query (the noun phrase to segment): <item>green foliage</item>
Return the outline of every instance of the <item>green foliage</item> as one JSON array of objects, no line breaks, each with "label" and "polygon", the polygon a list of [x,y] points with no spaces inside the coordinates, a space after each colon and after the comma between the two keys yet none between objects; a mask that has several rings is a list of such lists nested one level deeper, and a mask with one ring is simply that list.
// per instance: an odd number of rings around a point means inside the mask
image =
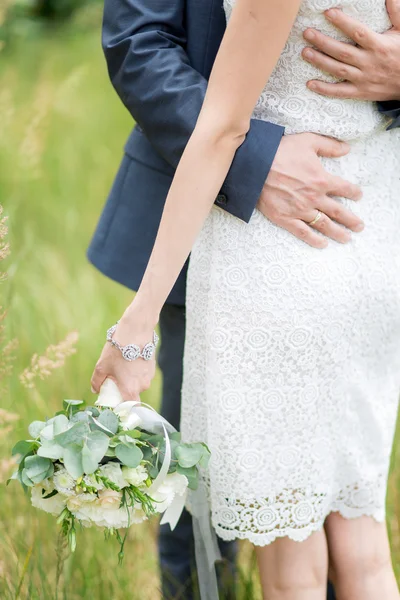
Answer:
[{"label": "green foliage", "polygon": [[115,449],[115,453],[117,457],[121,462],[123,464],[129,467],[136,468],[140,463],[143,458],[143,454],[136,444],[132,443],[122,443],[117,445]]}]

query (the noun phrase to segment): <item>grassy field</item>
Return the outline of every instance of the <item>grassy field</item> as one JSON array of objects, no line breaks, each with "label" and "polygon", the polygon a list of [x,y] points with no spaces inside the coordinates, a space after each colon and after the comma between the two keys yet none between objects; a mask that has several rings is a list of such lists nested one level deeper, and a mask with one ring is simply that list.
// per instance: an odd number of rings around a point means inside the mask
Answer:
[{"label": "grassy field", "polygon": [[[0,454],[7,458],[14,441],[24,436],[30,420],[50,415],[58,409],[63,397],[90,399],[89,378],[103,341],[105,329],[120,315],[131,295],[128,291],[101,276],[86,262],[85,251],[119,162],[123,145],[132,124],[130,117],[120,104],[108,81],[99,41],[99,13],[81,15],[79,22],[66,29],[54,29],[28,40],[21,37],[0,53],[0,201],[8,216],[11,256],[3,263],[10,276],[1,288],[1,305],[7,308],[5,340],[19,339],[13,373],[2,393],[0,419]],[[102,532],[89,530],[79,535],[77,552],[66,561],[59,585],[56,591],[56,527],[53,518],[34,512],[17,483],[6,489],[0,485],[0,598],[48,599],[155,600],[159,599],[156,553],[156,522],[140,526],[131,531],[124,566],[118,569],[116,558],[117,545],[104,545]],[[32,390],[21,385],[19,375],[30,365],[32,354],[43,354],[49,345],[60,343],[72,330],[79,333],[77,352],[45,380],[37,380]],[[388,519],[397,574],[400,578],[400,449],[394,454],[388,504]],[[251,586],[252,556],[248,548],[243,551],[242,563],[249,585],[240,595],[247,600],[259,598],[258,589]],[[158,406],[160,380],[158,376],[145,400]],[[19,419],[6,424],[8,413],[19,415]],[[10,467],[3,464],[3,482]]]}]

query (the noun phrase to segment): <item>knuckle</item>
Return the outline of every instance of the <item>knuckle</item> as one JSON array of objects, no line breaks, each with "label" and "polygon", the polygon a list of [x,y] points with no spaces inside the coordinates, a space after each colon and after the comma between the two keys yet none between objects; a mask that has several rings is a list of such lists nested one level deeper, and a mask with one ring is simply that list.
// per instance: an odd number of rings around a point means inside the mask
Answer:
[{"label": "knuckle", "polygon": [[342,215],[342,210],[338,207],[336,207],[331,210],[331,214],[332,218],[336,221],[340,221],[343,220]]},{"label": "knuckle", "polygon": [[347,79],[349,74],[349,72],[347,68],[345,67],[340,67],[338,70],[338,76],[343,79]]},{"label": "knuckle", "polygon": [[323,214],[321,214],[321,216],[317,224],[318,228],[321,232],[325,232],[327,229],[329,225],[329,221],[327,217]]},{"label": "knuckle", "polygon": [[360,26],[356,28],[354,32],[354,37],[359,40],[363,40],[366,36],[366,32],[367,33],[365,28],[361,26]]},{"label": "knuckle", "polygon": [[308,238],[309,237],[309,233],[306,228],[306,227],[305,227],[300,226],[296,227],[296,236],[300,239],[304,240]]},{"label": "knuckle", "polygon": [[347,50],[342,50],[338,53],[338,57],[340,61],[347,62],[349,59],[350,61],[351,56],[350,52]]}]

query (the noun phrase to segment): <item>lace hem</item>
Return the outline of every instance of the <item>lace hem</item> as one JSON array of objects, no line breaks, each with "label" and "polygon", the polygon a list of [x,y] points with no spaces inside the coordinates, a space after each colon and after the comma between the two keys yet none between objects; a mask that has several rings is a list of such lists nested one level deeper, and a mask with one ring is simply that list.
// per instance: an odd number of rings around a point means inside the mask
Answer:
[{"label": "lace hem", "polygon": [[368,516],[380,523],[385,522],[385,511],[379,507],[372,507],[369,509],[355,509],[344,505],[335,507],[327,513],[322,521],[317,523],[312,523],[300,530],[288,527],[284,529],[277,529],[268,533],[256,533],[249,530],[245,531],[236,530],[232,531],[227,530],[222,527],[213,524],[218,537],[225,541],[244,540],[250,541],[253,545],[262,547],[269,545],[280,538],[287,537],[296,542],[303,542],[314,533],[323,529],[326,518],[331,514],[336,512],[346,519],[353,519]]},{"label": "lace hem", "polygon": [[[322,529],[329,514],[337,512],[347,519],[353,519],[365,516],[373,517],[377,522],[383,522],[385,518],[386,473],[380,473],[370,479],[349,483],[334,494],[323,485],[319,489],[301,488],[276,490],[263,498],[227,498],[224,493],[210,494],[210,482],[206,474],[203,474],[205,483],[208,490],[209,504],[212,508],[212,524],[218,536],[225,541],[231,541],[235,539],[246,539],[258,546],[269,545],[277,539],[286,537],[298,542],[304,541],[313,533]],[[191,512],[191,498],[189,493],[187,507]]]}]

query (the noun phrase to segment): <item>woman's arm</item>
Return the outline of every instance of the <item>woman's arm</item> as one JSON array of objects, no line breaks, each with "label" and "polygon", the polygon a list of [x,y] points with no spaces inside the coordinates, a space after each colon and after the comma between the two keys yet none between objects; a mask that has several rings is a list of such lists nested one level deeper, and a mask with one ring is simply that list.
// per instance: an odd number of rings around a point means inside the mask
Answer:
[{"label": "woman's arm", "polygon": [[[203,105],[196,126],[183,154],[169,192],[154,248],[142,283],[134,300],[125,312],[114,336],[120,344],[134,343],[142,345],[150,340],[152,330],[158,321],[160,311],[179,273],[212,206],[232,162],[236,151],[245,139],[253,109],[281,54],[297,14],[302,0],[237,0],[214,65]],[[117,350],[108,345],[103,351],[92,380],[93,388],[97,391],[105,377],[113,377],[117,382],[125,399],[134,397],[149,385],[155,366],[140,359],[129,364],[122,359]]]}]

